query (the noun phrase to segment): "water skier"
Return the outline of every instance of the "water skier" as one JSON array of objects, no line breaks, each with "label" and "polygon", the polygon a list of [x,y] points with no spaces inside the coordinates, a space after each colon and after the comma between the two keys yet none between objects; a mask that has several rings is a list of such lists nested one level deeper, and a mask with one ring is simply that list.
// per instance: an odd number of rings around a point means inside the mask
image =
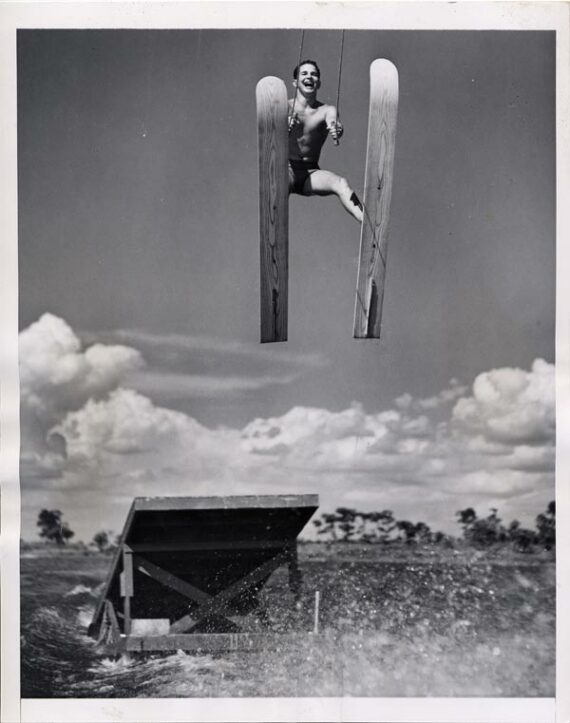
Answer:
[{"label": "water skier", "polygon": [[329,134],[336,145],[344,133],[335,106],[325,104],[317,100],[317,93],[321,84],[319,67],[315,61],[306,59],[295,67],[293,84],[296,89],[295,98],[288,100],[289,112],[288,122],[289,128],[289,193],[307,196],[316,195],[323,196],[336,195],[347,212],[360,223],[363,216],[362,205],[346,179],[330,171],[320,169],[318,164],[322,147]]}]

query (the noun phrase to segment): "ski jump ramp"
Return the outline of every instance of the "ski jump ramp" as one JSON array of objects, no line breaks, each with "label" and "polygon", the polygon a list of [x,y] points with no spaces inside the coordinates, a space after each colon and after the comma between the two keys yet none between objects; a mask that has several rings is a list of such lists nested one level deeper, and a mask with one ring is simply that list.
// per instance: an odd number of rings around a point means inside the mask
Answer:
[{"label": "ski jump ramp", "polygon": [[[282,566],[287,567],[289,588],[293,601],[298,602],[301,594],[301,576],[297,561],[297,537],[318,507],[318,495],[264,495],[260,496],[193,497],[138,497],[133,501],[88,633],[110,653],[185,650],[248,650],[265,646],[273,635],[280,635],[267,626],[268,619],[258,597],[272,573]],[[256,621],[255,633],[247,623],[253,615]]]}]

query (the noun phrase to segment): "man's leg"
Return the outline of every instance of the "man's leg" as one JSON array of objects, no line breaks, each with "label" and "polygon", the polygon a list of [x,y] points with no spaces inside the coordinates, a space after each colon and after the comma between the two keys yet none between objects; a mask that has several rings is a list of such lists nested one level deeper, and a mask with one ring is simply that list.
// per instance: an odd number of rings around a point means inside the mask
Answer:
[{"label": "man's leg", "polygon": [[319,195],[323,196],[336,195],[345,209],[361,224],[363,216],[362,205],[346,179],[329,171],[319,169],[311,171],[309,176],[304,185],[303,191],[304,195]]}]

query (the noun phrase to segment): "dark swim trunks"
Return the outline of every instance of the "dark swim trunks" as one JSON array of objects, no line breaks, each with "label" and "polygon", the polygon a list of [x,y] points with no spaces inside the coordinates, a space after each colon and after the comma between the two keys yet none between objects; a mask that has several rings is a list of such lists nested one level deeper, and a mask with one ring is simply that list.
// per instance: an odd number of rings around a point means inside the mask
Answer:
[{"label": "dark swim trunks", "polygon": [[289,191],[296,194],[303,195],[303,188],[306,181],[314,170],[319,170],[319,166],[316,161],[294,160],[289,160],[288,166],[289,176]]}]

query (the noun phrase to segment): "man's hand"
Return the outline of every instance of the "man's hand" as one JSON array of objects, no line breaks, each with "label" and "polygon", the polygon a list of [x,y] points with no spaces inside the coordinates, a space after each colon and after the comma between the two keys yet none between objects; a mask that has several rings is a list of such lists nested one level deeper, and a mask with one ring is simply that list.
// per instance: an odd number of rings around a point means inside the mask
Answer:
[{"label": "man's hand", "polygon": [[344,132],[343,127],[341,123],[338,119],[330,123],[327,127],[328,132],[332,138],[335,145],[339,145],[339,141],[342,136]]},{"label": "man's hand", "polygon": [[290,133],[292,129],[297,126],[301,124],[301,122],[297,114],[295,112],[294,114],[289,116],[288,119],[288,130]]}]

